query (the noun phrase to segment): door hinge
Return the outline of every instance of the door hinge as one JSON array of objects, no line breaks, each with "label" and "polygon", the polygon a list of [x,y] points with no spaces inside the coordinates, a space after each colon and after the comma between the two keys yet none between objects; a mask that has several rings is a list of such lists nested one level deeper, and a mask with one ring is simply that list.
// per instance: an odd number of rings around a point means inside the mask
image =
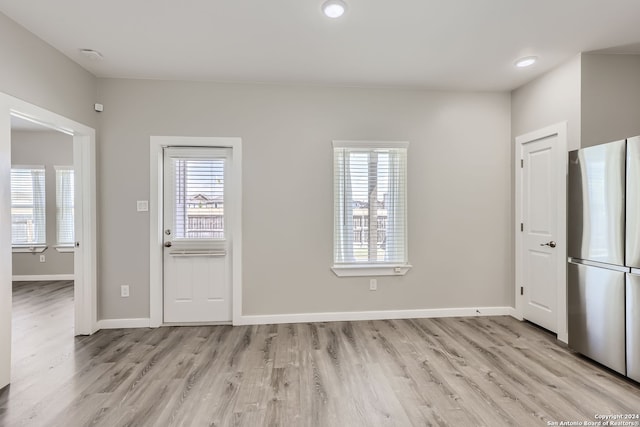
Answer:
[{"label": "door hinge", "polygon": [[521,168],[523,168],[524,164],[524,160],[522,158],[520,164],[521,164]]},{"label": "door hinge", "polygon": [[524,290],[523,286],[521,286],[520,291],[520,295],[523,295],[523,288]]},{"label": "door hinge", "polygon": [[521,232],[525,231],[524,230],[524,225],[522,222],[520,225]]}]

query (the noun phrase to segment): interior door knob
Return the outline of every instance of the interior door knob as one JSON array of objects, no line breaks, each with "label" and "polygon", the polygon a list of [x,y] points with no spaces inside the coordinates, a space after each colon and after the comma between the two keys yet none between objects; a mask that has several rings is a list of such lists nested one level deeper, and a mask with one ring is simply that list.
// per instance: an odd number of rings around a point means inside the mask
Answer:
[{"label": "interior door knob", "polygon": [[167,247],[171,247],[172,245],[173,244],[169,241],[168,241],[164,243],[164,246]]},{"label": "interior door knob", "polygon": [[556,247],[556,243],[555,241],[551,241],[549,242],[540,244],[540,246],[548,246],[552,248],[554,248]]}]

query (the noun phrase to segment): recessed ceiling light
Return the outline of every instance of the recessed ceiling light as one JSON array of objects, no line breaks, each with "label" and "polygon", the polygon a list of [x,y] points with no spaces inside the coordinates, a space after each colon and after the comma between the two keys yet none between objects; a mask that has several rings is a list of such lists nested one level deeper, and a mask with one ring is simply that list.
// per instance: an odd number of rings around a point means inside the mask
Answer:
[{"label": "recessed ceiling light", "polygon": [[346,9],[346,3],[341,0],[329,0],[322,4],[322,9],[325,15],[330,18],[337,18],[341,16],[345,13]]},{"label": "recessed ceiling light", "polygon": [[533,56],[528,56],[530,57],[524,57],[519,59],[515,62],[515,66],[519,68],[523,68],[528,67],[532,65],[537,61],[537,57]]},{"label": "recessed ceiling light", "polygon": [[80,53],[84,56],[92,60],[99,60],[103,59],[103,55],[99,52],[95,50],[91,49],[80,49]]}]

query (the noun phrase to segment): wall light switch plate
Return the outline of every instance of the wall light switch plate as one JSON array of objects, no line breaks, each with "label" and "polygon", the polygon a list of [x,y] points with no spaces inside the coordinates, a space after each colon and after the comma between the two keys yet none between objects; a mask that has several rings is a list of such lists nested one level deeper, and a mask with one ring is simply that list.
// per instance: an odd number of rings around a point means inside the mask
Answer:
[{"label": "wall light switch plate", "polygon": [[137,203],[137,211],[140,212],[147,212],[149,209],[149,205],[147,200],[138,200]]},{"label": "wall light switch plate", "polygon": [[121,288],[121,297],[129,297],[129,286],[127,285],[122,285]]},{"label": "wall light switch plate", "polygon": [[46,256],[43,254],[41,254],[40,257],[40,262],[42,263],[46,262]]}]

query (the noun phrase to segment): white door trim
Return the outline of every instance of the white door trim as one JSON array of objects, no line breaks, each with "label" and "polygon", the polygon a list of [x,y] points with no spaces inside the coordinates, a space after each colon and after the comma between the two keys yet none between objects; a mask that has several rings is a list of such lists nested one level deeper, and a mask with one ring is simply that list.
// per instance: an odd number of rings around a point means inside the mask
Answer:
[{"label": "white door trim", "polygon": [[567,322],[567,301],[566,256],[567,240],[566,223],[567,137],[567,122],[561,122],[515,138],[515,158],[514,163],[516,167],[515,180],[515,271],[516,275],[515,288],[515,317],[521,320],[523,319],[523,298],[520,294],[520,288],[523,283],[523,240],[520,225],[523,221],[522,203],[522,170],[520,166],[523,155],[523,145],[541,139],[557,135],[557,155],[562,157],[558,162],[560,166],[557,175],[558,236],[559,236],[558,248],[563,254],[556,271],[558,287],[557,292],[557,339],[566,343],[568,339]]},{"label": "white door trim", "polygon": [[229,208],[229,214],[233,218],[231,231],[232,239],[230,250],[232,258],[232,324],[238,324],[242,314],[242,178],[242,143],[240,138],[232,137],[187,137],[165,136],[151,136],[150,143],[150,255],[150,327],[160,327],[163,322],[163,188],[163,147],[172,146],[207,147],[220,147],[232,149],[231,202]]},{"label": "white door trim", "polygon": [[76,217],[76,241],[81,242],[75,253],[75,277],[76,283],[74,287],[75,335],[86,335],[97,331],[96,208],[95,140],[95,130],[82,124],[9,95],[0,92],[0,328],[0,388],[10,382],[11,358],[12,263],[11,250],[10,188],[11,148],[11,126],[10,115],[14,113],[49,127],[73,135],[74,166],[81,193],[76,197],[83,202],[75,209],[82,214]]}]

